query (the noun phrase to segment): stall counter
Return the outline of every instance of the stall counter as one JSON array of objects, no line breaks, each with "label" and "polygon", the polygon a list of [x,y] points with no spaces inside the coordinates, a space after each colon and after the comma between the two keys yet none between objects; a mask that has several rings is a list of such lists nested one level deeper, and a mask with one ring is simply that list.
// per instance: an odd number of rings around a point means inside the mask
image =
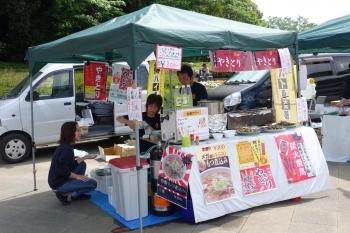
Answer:
[{"label": "stall counter", "polygon": [[[317,137],[313,129],[309,127],[301,127],[299,128],[278,133],[263,133],[252,136],[237,136],[231,139],[224,138],[218,141],[212,139],[200,142],[199,146],[184,147],[180,150],[194,155],[189,182],[195,218],[196,223],[216,218],[224,215],[258,206],[290,199],[301,196],[326,190],[330,188],[330,184],[328,167]],[[208,145],[216,145],[226,143],[227,152],[229,159],[230,170],[235,193],[234,198],[209,204],[206,204],[200,177],[199,167],[196,156],[196,148]],[[269,158],[270,169],[275,183],[275,189],[257,193],[250,195],[244,195],[243,190],[239,167],[239,163],[236,150],[236,144],[243,141],[251,141],[261,139],[264,142]],[[305,147],[316,176],[310,179],[295,183],[288,182],[284,168],[275,139],[276,136],[296,134],[295,133],[303,137]]]}]

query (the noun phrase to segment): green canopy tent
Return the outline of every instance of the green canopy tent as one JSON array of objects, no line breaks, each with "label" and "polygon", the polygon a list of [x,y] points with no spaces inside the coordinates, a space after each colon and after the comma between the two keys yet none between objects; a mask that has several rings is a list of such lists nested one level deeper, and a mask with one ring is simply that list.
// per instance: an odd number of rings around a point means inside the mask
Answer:
[{"label": "green canopy tent", "polygon": [[124,60],[129,64],[132,69],[136,69],[141,63],[151,52],[155,51],[155,44],[164,44],[183,47],[183,57],[204,56],[208,55],[208,50],[227,49],[231,49],[247,51],[264,50],[268,48],[283,48],[293,46],[296,42],[296,33],[287,31],[276,30],[230,20],[197,13],[157,4],[153,4],[138,11],[112,19],[104,23],[48,43],[28,48],[26,58],[29,62],[30,71],[33,75],[35,63],[40,62],[53,62],[57,59],[68,62],[72,59],[84,61],[89,60],[94,60],[114,62],[115,61]]},{"label": "green canopy tent", "polygon": [[[178,46],[183,48],[183,57],[208,56],[208,50],[229,49],[247,51],[265,50],[271,48],[283,48],[296,46],[296,33],[266,28],[202,14],[157,4],[153,4],[138,11],[112,19],[104,23],[48,43],[28,48],[26,58],[29,63],[30,75],[34,74],[37,70],[39,65],[46,62],[97,61],[113,62],[123,60],[127,62],[132,69],[136,69],[149,54],[155,51],[156,44]],[[33,166],[35,171],[35,149],[33,145]],[[32,139],[34,134],[34,121],[32,112]],[[139,152],[137,152],[137,160],[139,165]],[[33,105],[32,90],[31,86],[31,101]],[[140,217],[140,226],[142,226],[142,217]],[[137,136],[139,130],[135,130]]]},{"label": "green canopy tent", "polygon": [[299,53],[316,53],[339,52],[350,52],[350,14],[323,23],[319,25],[308,30],[302,32],[298,34],[298,41]]}]

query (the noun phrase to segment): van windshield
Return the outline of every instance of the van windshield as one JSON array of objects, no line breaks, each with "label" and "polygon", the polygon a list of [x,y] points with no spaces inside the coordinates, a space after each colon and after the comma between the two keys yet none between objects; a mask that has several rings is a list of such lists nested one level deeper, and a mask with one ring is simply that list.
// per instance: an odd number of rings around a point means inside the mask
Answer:
[{"label": "van windshield", "polygon": [[[2,98],[14,98],[18,96],[29,86],[30,82],[30,76],[28,75],[21,81],[7,94]],[[38,72],[32,77],[32,81],[33,81],[39,76],[43,73],[42,72]]]},{"label": "van windshield", "polygon": [[234,75],[225,82],[225,84],[242,84],[255,83],[261,79],[268,71],[269,70],[261,70],[259,71],[244,71],[235,73]]}]

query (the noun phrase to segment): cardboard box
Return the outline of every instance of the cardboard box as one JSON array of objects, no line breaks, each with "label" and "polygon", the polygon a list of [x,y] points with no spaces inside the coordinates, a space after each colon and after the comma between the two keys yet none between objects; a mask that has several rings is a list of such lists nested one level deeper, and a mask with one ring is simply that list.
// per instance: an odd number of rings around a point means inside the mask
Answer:
[{"label": "cardboard box", "polygon": [[103,148],[99,146],[98,145],[100,156],[101,158],[107,162],[111,159],[118,158],[122,157],[120,156],[121,155],[116,153],[116,149],[117,145],[115,143],[114,147],[104,148]]},{"label": "cardboard box", "polygon": [[88,134],[89,133],[88,126],[84,126],[80,127],[81,134],[83,135],[84,134]]},{"label": "cardboard box", "polygon": [[126,144],[116,144],[116,154],[118,154],[122,157],[132,156],[136,155],[136,150],[135,146],[131,146]]}]

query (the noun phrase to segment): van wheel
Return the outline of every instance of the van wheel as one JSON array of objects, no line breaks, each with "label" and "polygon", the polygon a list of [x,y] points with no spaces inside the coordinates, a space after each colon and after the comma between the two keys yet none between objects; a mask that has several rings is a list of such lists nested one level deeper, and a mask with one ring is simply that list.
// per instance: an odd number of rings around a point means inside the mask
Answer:
[{"label": "van wheel", "polygon": [[30,155],[31,153],[31,149],[30,142],[27,137],[21,134],[17,133],[7,135],[1,139],[0,144],[0,152],[2,159],[8,163],[18,163],[22,162],[27,159]]}]

